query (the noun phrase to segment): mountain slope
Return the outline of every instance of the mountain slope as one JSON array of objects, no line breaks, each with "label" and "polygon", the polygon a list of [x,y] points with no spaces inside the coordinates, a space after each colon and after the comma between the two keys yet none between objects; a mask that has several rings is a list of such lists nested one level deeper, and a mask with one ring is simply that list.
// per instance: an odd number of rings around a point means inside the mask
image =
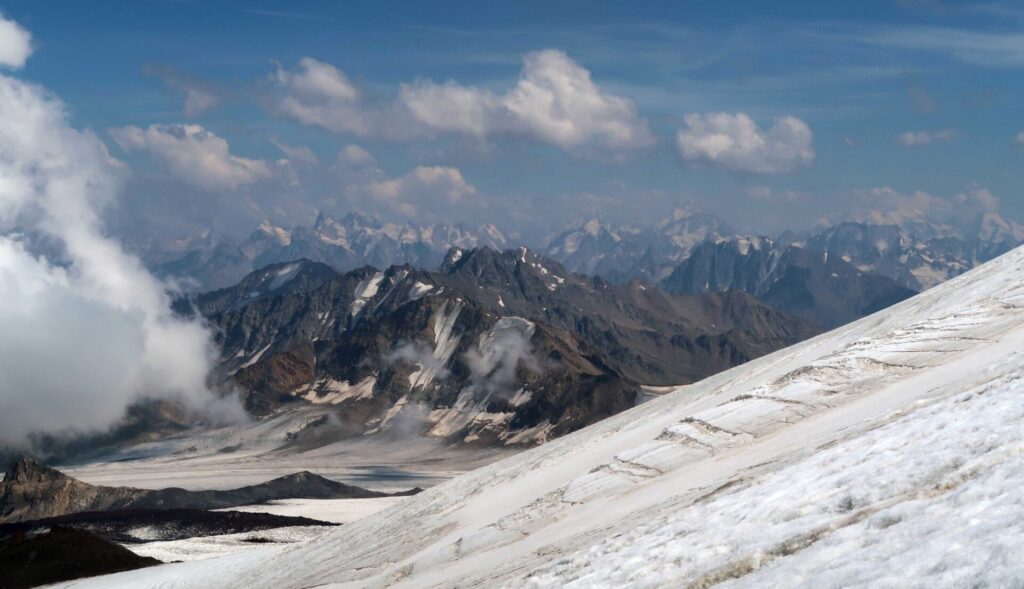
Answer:
[{"label": "mountain slope", "polygon": [[889,306],[913,295],[914,291],[900,285],[887,276],[863,272],[841,257],[816,249],[784,243],[762,237],[727,240],[715,243],[707,242],[696,247],[690,257],[676,267],[660,285],[672,292],[699,293],[735,290],[750,293],[772,306],[825,327],[836,327]]},{"label": "mountain slope", "polygon": [[574,272],[600,276],[612,282],[627,282],[634,279],[656,281],[667,275],[672,266],[684,260],[697,245],[706,241],[716,241],[732,235],[733,231],[719,217],[699,212],[694,206],[674,210],[673,215],[657,223],[641,227],[612,226],[593,218],[576,228],[565,231],[550,241],[545,251],[547,256],[561,263]]},{"label": "mountain slope", "polygon": [[574,430],[636,405],[642,385],[665,385],[691,382],[813,335],[813,327],[740,293],[677,297],[641,283],[618,286],[568,273],[564,268],[523,248],[502,252],[480,247],[472,250],[453,249],[437,273],[394,265],[383,272],[367,267],[342,274],[322,264],[305,261],[269,266],[248,276],[235,287],[194,297],[189,302],[215,326],[224,357],[222,375],[240,387],[248,410],[260,416],[307,404],[331,405],[336,419],[316,424],[293,441],[301,445],[322,443],[338,437],[390,431],[421,434],[476,444],[534,444]]},{"label": "mountain slope", "polygon": [[336,530],[306,545],[107,577],[91,585],[110,587],[304,587],[336,582],[345,587],[525,586],[534,587],[651,586],[1018,586],[1024,581],[1024,464],[1020,461],[1024,330],[1024,250],[1020,249],[876,315],[684,388],[575,433],[439,485],[397,507]]}]

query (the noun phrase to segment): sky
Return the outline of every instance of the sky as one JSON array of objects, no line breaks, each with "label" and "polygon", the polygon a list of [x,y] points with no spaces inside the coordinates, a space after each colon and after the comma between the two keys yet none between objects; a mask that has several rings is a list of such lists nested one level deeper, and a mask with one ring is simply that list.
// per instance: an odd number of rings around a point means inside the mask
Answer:
[{"label": "sky", "polygon": [[1024,104],[1024,7],[1012,3],[905,0],[850,2],[391,2],[138,0],[1,0],[0,12],[31,32],[33,52],[18,77],[41,85],[64,100],[73,127],[92,131],[128,169],[120,198],[106,209],[110,227],[130,241],[145,236],[178,239],[207,225],[224,234],[244,235],[264,219],[285,227],[309,223],[319,211],[338,217],[353,209],[389,221],[495,223],[508,234],[535,242],[592,216],[623,223],[650,223],[691,202],[742,229],[765,233],[809,226],[870,196],[873,206],[903,206],[922,194],[956,204],[959,195],[983,193],[1008,217],[1023,220]]}]

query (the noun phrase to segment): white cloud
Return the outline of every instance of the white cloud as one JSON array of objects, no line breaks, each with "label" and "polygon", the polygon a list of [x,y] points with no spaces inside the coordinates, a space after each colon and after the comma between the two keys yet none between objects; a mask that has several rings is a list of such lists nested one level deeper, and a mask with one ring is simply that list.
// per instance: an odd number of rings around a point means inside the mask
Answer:
[{"label": "white cloud", "polygon": [[435,133],[454,133],[482,139],[498,135],[524,136],[567,150],[589,146],[620,150],[640,148],[653,144],[653,136],[631,100],[603,92],[592,80],[589,72],[560,51],[546,50],[525,55],[522,72],[515,86],[503,95],[451,82],[439,83],[423,80],[401,86],[397,100],[383,105],[373,104],[355,87],[344,73],[330,65],[308,58],[302,59],[294,72],[279,67],[272,78],[284,95],[277,102],[278,111],[304,124],[319,126],[332,131],[393,139],[408,139]]},{"label": "white cloud", "polygon": [[128,151],[145,151],[161,162],[176,179],[205,191],[214,192],[231,190],[269,178],[271,174],[271,167],[264,161],[244,158],[231,155],[228,142],[198,125],[189,124],[185,125],[152,125],[145,129],[133,126],[111,129],[110,134],[121,147]]},{"label": "white cloud", "polygon": [[1015,135],[1014,140],[1018,145],[1024,145],[1024,131],[1020,131]]},{"label": "white cloud", "polygon": [[468,183],[457,168],[438,166],[420,166],[401,177],[374,181],[353,187],[352,191],[361,196],[367,197],[375,204],[407,218],[411,218],[423,212],[454,205],[477,192],[474,186]]},{"label": "white cloud", "polygon": [[785,173],[812,162],[815,156],[812,144],[812,132],[806,123],[794,117],[788,116],[776,119],[774,126],[764,131],[746,114],[713,113],[703,114],[685,114],[683,128],[678,131],[677,143],[681,158],[690,161],[706,161],[736,171],[769,174]]},{"label": "white cloud", "polygon": [[0,14],[0,66],[8,67],[17,69],[23,67],[33,50],[30,33],[15,22],[6,19]]},{"label": "white cloud", "polygon": [[68,127],[63,105],[43,89],[0,74],[0,220],[0,226],[19,225],[28,231],[45,234],[60,243],[65,264],[57,266],[29,251],[13,237],[0,235],[0,362],[0,443],[19,443],[28,433],[78,431],[103,428],[119,421],[128,405],[143,396],[179,398],[197,407],[214,401],[205,383],[216,356],[209,334],[201,324],[174,316],[165,286],[144,270],[142,264],[105,235],[99,213],[116,195],[122,165],[112,159],[100,139]]},{"label": "white cloud", "polygon": [[350,132],[363,136],[373,133],[377,128],[377,116],[363,100],[360,92],[344,73],[333,66],[305,56],[300,60],[297,67],[293,72],[278,66],[271,79],[284,93],[276,105],[281,113],[307,125],[319,126],[334,132]]},{"label": "white cloud", "polygon": [[348,166],[365,166],[374,165],[376,161],[374,157],[366,149],[354,144],[349,144],[340,150],[338,156],[338,162]]},{"label": "white cloud", "polygon": [[921,146],[952,139],[954,133],[952,129],[942,129],[944,130],[907,132],[899,134],[896,138],[897,142],[905,147],[914,147]]},{"label": "white cloud", "polygon": [[591,79],[590,73],[559,50],[545,50],[526,55],[520,78],[514,88],[502,95],[452,83],[438,84],[427,81],[403,86],[400,99],[416,120],[432,129],[462,133],[480,137],[495,133],[521,134],[567,150],[589,144],[616,149],[631,149],[649,145],[654,141],[645,121],[638,116],[634,103],[625,98],[604,93]]}]

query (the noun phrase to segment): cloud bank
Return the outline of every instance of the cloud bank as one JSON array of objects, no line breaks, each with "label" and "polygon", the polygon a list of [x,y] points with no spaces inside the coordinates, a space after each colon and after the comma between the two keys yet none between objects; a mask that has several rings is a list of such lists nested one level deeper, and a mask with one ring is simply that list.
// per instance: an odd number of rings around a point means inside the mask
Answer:
[{"label": "cloud bank", "polygon": [[[144,396],[175,398],[197,409],[214,401],[205,381],[216,356],[208,333],[202,325],[173,316],[166,289],[116,243],[105,236],[99,213],[116,194],[124,165],[113,159],[97,136],[68,127],[64,104],[41,88],[0,73],[0,301],[0,400],[0,444],[17,444],[29,433],[83,431],[105,428],[120,420],[127,406]],[[9,230],[14,226],[47,236],[62,246],[61,266],[33,253]],[[14,53],[9,48],[26,46],[26,36],[18,25],[0,18],[0,40],[5,64],[13,67],[25,62],[28,52]]]},{"label": "cloud bank", "polygon": [[777,174],[789,172],[814,160],[815,152],[812,146],[812,132],[808,125],[799,119],[789,116],[776,119],[774,125],[765,131],[746,114],[713,113],[699,114],[685,114],[682,128],[677,133],[677,144],[680,155],[685,161],[701,161],[735,171],[762,174]]},{"label": "cloud bank", "polygon": [[245,158],[232,155],[227,141],[199,125],[186,124],[182,125],[151,125],[145,129],[133,126],[111,129],[109,133],[121,148],[127,151],[144,151],[158,161],[177,179],[198,189],[209,192],[229,191],[272,177],[272,169],[266,161]]},{"label": "cloud bank", "polygon": [[334,132],[348,132],[361,136],[408,140],[440,133],[449,133],[483,140],[495,136],[517,136],[530,138],[566,150],[572,150],[586,146],[622,150],[646,147],[654,142],[653,136],[631,100],[604,92],[592,81],[590,73],[559,50],[545,50],[525,55],[523,68],[514,87],[502,94],[450,81],[442,83],[424,80],[401,85],[397,99],[377,104],[355,86],[346,74],[333,66],[308,57],[301,59],[293,70],[278,67],[270,79],[280,93],[275,105],[279,113],[307,125],[318,126]]}]

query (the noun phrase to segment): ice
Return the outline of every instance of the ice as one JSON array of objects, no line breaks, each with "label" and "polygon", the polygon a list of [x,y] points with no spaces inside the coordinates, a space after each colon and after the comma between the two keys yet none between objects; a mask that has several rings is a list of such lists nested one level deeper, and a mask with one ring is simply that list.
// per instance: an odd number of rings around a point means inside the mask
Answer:
[{"label": "ice", "polygon": [[376,272],[370,277],[360,282],[356,287],[354,294],[355,299],[351,305],[349,315],[354,319],[358,317],[367,303],[377,294],[380,285],[384,277],[383,272]]}]

